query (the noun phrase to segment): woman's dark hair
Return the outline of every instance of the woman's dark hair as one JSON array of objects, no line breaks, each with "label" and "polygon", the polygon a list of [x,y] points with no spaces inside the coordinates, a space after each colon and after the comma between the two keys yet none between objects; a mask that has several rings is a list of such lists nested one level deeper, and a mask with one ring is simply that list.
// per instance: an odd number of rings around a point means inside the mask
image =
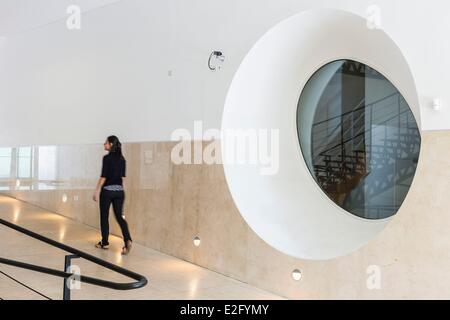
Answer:
[{"label": "woman's dark hair", "polygon": [[111,145],[110,153],[111,153],[121,158],[123,158],[122,149],[122,145],[117,136],[112,135],[107,138],[107,140]]}]

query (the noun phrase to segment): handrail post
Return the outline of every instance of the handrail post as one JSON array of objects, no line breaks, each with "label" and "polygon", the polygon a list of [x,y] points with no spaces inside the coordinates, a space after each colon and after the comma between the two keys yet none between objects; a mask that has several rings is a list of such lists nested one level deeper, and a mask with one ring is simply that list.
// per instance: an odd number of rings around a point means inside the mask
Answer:
[{"label": "handrail post", "polygon": [[[70,277],[64,278],[63,293],[63,300],[71,300],[71,280],[73,276],[73,275]],[[66,255],[65,257],[64,270],[66,272],[70,272],[71,263],[73,259],[81,258],[77,255]]]}]

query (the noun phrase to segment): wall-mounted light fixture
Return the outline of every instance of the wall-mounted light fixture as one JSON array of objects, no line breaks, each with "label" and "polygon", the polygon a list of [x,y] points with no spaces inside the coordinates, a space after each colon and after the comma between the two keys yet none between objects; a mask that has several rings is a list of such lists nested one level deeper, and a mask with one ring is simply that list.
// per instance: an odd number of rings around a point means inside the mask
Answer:
[{"label": "wall-mounted light fixture", "polygon": [[68,197],[67,194],[63,194],[62,197],[62,202],[65,203],[68,201]]},{"label": "wall-mounted light fixture", "polygon": [[209,69],[213,71],[220,70],[225,60],[225,57],[221,51],[213,51],[210,55],[208,61],[208,65]]},{"label": "wall-mounted light fixture", "polygon": [[193,239],[193,243],[195,247],[199,247],[201,243],[201,241],[199,237],[198,236]]},{"label": "wall-mounted light fixture", "polygon": [[302,277],[302,274],[300,270],[296,269],[292,272],[292,278],[296,281],[300,281]]},{"label": "wall-mounted light fixture", "polygon": [[442,102],[440,98],[435,98],[432,103],[432,107],[434,111],[440,111],[442,107]]}]

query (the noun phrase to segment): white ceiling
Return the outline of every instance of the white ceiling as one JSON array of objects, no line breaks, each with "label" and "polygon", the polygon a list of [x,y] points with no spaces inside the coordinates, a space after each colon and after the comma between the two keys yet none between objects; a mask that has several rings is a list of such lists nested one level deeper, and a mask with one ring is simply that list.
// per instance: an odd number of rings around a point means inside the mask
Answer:
[{"label": "white ceiling", "polygon": [[122,0],[0,0],[0,37],[5,37],[24,32],[66,17],[68,16],[66,12],[69,5],[79,5],[83,12],[91,10],[117,2]]}]

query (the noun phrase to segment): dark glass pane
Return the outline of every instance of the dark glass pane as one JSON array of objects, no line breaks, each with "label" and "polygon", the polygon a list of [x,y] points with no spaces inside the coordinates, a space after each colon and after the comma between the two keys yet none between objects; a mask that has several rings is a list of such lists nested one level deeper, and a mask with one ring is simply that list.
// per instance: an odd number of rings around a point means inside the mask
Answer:
[{"label": "dark glass pane", "polygon": [[414,177],[420,150],[421,138],[414,116],[402,95],[386,78],[375,70],[361,63],[350,60],[339,60],[326,65],[316,72],[308,82],[300,97],[297,115],[298,133],[303,155],[310,171],[321,188],[333,201],[344,209],[358,216],[369,219],[383,219],[396,214],[407,194]]}]

